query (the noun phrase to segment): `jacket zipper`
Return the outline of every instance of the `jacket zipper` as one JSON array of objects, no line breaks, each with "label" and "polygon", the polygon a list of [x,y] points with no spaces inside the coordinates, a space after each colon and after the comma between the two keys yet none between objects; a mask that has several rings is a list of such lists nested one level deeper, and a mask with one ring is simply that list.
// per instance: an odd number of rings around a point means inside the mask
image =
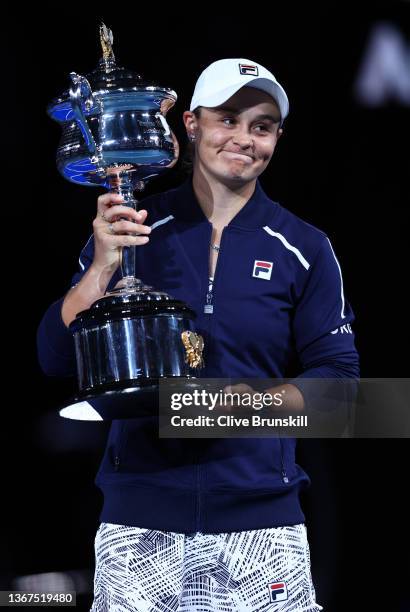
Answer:
[{"label": "jacket zipper", "polygon": [[282,479],[285,484],[289,483],[289,479],[287,475],[284,462],[284,458],[283,445],[282,438],[279,437],[280,444],[281,464],[281,469]]},{"label": "jacket zipper", "polygon": [[[219,266],[219,259],[220,255],[218,253],[218,259],[215,268],[213,279],[214,280],[210,281],[211,275],[210,265],[208,264],[207,292],[205,297],[204,312],[205,314],[212,315],[214,310],[213,297],[214,299],[214,291],[217,269]],[[202,475],[202,469],[199,460],[199,455],[196,455],[197,463],[197,505],[196,526],[196,530],[200,532],[201,526],[201,515]],[[209,344],[211,339],[211,318],[209,318],[208,337]],[[212,244],[212,233],[211,231],[210,248]],[[222,245],[223,232],[222,230],[221,237],[221,243]]]},{"label": "jacket zipper", "polygon": [[[212,281],[210,283],[211,273],[210,265],[208,265],[207,293],[205,298],[204,311],[205,314],[213,314],[214,308],[214,302],[213,304],[215,284],[217,276],[217,271],[219,267],[219,259],[221,255],[219,252]],[[222,250],[222,244],[224,231],[223,229],[221,233],[220,247]],[[212,235],[211,233],[210,249],[212,245]]]},{"label": "jacket zipper", "polygon": [[125,427],[124,423],[121,423],[120,428],[118,435],[118,444],[114,458],[114,471],[118,472],[120,470],[121,462],[121,456],[124,452],[124,448],[126,443],[126,435],[124,431]]}]

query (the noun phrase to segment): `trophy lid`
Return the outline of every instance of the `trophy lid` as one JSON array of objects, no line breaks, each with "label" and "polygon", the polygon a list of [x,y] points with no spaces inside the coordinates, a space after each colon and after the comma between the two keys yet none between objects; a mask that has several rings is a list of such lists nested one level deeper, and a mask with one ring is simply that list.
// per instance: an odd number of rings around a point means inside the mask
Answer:
[{"label": "trophy lid", "polygon": [[141,283],[138,289],[131,291],[115,291],[110,292],[92,304],[90,308],[78,313],[75,320],[70,325],[70,329],[73,333],[90,325],[107,323],[108,321],[145,316],[154,316],[166,314],[180,314],[191,319],[197,318],[195,312],[186,304],[183,301],[175,299],[165,292],[157,291],[153,291],[151,287]]},{"label": "trophy lid", "polygon": [[[152,82],[145,81],[141,75],[135,71],[117,65],[112,47],[113,41],[112,31],[102,23],[100,27],[100,38],[103,54],[96,68],[85,76],[90,86],[92,93],[96,98],[117,92],[147,92],[156,106],[161,108],[161,112],[165,115],[168,110],[174,105],[177,98],[176,92],[170,88],[163,87],[156,85]],[[53,99],[47,108],[48,115],[55,120],[62,123],[73,120],[74,115],[70,101],[70,93],[69,88],[59,96]]]},{"label": "trophy lid", "polygon": [[174,90],[145,82],[137,72],[118,66],[112,48],[113,37],[111,32],[101,23],[100,36],[103,54],[96,69],[85,77],[71,71],[72,87],[50,103],[46,109],[50,117],[61,124],[62,133],[56,156],[58,170],[68,180],[77,184],[104,186],[111,189],[112,185],[108,175],[113,172],[127,173],[134,189],[142,190],[146,182],[175,165],[179,155],[179,143],[164,117],[178,98]]}]

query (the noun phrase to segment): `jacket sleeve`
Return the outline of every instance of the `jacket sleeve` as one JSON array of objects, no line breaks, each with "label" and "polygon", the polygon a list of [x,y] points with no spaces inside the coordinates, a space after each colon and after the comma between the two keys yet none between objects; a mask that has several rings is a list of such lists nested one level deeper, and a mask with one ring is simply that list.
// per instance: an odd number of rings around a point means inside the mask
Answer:
[{"label": "jacket sleeve", "polygon": [[356,384],[353,380],[342,382],[346,379],[355,379],[360,376],[359,365],[359,358],[355,345],[352,326],[354,315],[350,305],[345,299],[341,268],[328,238],[325,237],[312,265],[302,294],[297,304],[293,323],[295,343],[303,372],[291,381],[303,393],[306,402],[314,399],[320,392],[320,384],[314,385],[309,379],[340,379],[342,396],[348,400],[354,399]]},{"label": "jacket sleeve", "polygon": [[[45,374],[52,376],[73,376],[76,372],[76,365],[73,336],[62,320],[61,309],[64,300],[64,296],[51,305],[46,311],[40,323],[37,333],[37,343],[38,357],[41,368]],[[80,254],[79,263],[79,269],[72,278],[71,287],[75,286],[80,280],[87,270],[93,260],[94,246],[93,237],[92,235]]]}]

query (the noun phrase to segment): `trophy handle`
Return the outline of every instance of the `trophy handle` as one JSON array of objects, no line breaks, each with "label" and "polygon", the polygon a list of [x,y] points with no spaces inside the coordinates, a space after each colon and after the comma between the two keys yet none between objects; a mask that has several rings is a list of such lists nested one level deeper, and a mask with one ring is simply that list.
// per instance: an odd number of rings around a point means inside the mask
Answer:
[{"label": "trophy handle", "polygon": [[162,114],[163,113],[160,112],[156,113],[156,116],[160,121],[165,131],[164,132],[164,137],[169,137],[171,133],[170,127],[169,126],[165,118]]},{"label": "trophy handle", "polygon": [[94,105],[94,101],[90,84],[86,78],[71,71],[70,75],[73,85],[69,92],[71,105],[78,125],[82,133],[91,156],[97,156],[97,146],[95,140],[87,122],[83,109],[84,107],[88,112]]}]

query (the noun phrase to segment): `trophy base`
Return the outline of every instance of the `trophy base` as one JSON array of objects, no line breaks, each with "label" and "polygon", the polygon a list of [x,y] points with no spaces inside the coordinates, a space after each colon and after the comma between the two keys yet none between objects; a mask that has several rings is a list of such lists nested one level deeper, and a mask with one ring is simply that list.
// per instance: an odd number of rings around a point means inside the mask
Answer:
[{"label": "trophy base", "polygon": [[[58,412],[61,417],[74,420],[91,421],[98,421],[131,419],[150,416],[158,416],[159,404],[159,381],[154,379],[146,379],[146,381],[131,380],[127,382],[112,383],[99,387],[98,391],[83,392],[68,400]],[[175,379],[184,380],[184,386],[189,390],[201,387],[194,377],[171,377]]]}]

